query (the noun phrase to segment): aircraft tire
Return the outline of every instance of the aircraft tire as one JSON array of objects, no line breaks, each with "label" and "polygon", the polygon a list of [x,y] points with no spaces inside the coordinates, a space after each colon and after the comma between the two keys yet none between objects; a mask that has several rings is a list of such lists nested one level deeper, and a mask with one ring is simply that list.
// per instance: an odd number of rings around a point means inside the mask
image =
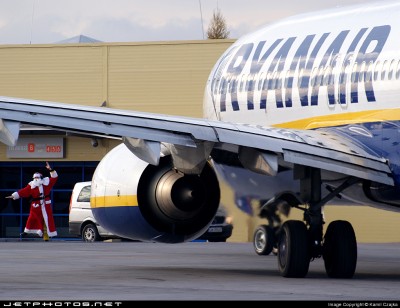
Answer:
[{"label": "aircraft tire", "polygon": [[294,220],[288,220],[283,225],[279,236],[278,247],[278,267],[280,272],[283,277],[292,278],[302,278],[306,276],[309,270],[310,258],[308,243],[308,233],[306,225],[302,221]]},{"label": "aircraft tire", "polygon": [[272,252],[275,241],[275,235],[273,230],[270,226],[266,225],[261,225],[256,228],[256,229],[254,233],[253,240],[253,244],[256,254],[261,255],[268,255]]},{"label": "aircraft tire", "polygon": [[355,272],[357,260],[357,244],[354,230],[352,226],[348,221],[337,220],[330,223],[325,234],[323,246],[323,257],[327,275],[332,278],[352,278]]}]

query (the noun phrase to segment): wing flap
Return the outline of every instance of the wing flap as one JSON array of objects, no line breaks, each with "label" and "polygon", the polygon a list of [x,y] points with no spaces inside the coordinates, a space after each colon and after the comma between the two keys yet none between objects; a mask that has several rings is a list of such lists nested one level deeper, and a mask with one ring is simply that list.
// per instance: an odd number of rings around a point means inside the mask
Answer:
[{"label": "wing flap", "polygon": [[381,170],[375,170],[352,164],[342,161],[334,160],[323,157],[319,157],[314,155],[309,155],[306,153],[301,153],[289,150],[285,150],[284,153],[285,161],[307,166],[328,170],[334,172],[346,174],[356,177],[362,178],[390,185],[393,185],[393,180],[388,174],[388,173]]},{"label": "wing flap", "polygon": [[3,120],[0,119],[0,141],[4,143],[9,146],[15,146],[17,142],[19,134],[20,128],[20,123],[11,121]]}]

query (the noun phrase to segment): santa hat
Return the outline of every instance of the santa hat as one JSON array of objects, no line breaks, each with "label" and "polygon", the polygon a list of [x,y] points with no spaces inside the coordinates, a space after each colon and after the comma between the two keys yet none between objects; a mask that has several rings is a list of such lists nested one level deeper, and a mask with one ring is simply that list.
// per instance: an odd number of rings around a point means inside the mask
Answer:
[{"label": "santa hat", "polygon": [[43,178],[42,174],[38,172],[36,172],[33,174],[33,178],[38,177],[41,179]]}]

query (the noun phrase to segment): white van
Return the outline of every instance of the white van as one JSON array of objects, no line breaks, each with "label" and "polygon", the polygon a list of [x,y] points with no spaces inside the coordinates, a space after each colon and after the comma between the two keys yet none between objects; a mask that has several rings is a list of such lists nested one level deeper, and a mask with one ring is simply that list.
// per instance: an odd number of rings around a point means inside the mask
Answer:
[{"label": "white van", "polygon": [[73,189],[70,201],[69,214],[69,233],[78,237],[81,237],[83,241],[90,242],[99,241],[105,239],[120,238],[106,230],[98,224],[93,216],[90,204],[91,184],[91,180],[86,182],[80,182],[76,183]]},{"label": "white van", "polygon": [[[76,183],[72,192],[69,211],[69,234],[81,237],[83,241],[90,242],[99,241],[105,239],[123,239],[107,231],[97,223],[92,213],[90,205],[91,185],[91,181],[81,182]],[[204,234],[199,237],[200,240],[206,240],[210,242],[225,242],[232,234],[233,227],[231,219],[226,213],[222,205],[220,206],[212,223]]]}]

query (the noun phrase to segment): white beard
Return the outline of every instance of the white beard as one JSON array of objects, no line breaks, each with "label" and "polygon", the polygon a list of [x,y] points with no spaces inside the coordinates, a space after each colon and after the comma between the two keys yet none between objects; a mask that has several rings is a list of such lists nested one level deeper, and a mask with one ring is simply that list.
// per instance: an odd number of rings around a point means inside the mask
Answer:
[{"label": "white beard", "polygon": [[37,187],[43,184],[43,180],[41,179],[35,179],[32,181],[34,185],[35,186]]},{"label": "white beard", "polygon": [[32,188],[38,187],[42,185],[46,186],[49,185],[50,181],[51,180],[47,177],[46,177],[42,179],[34,179],[30,182],[29,183],[29,184],[31,187]]}]

